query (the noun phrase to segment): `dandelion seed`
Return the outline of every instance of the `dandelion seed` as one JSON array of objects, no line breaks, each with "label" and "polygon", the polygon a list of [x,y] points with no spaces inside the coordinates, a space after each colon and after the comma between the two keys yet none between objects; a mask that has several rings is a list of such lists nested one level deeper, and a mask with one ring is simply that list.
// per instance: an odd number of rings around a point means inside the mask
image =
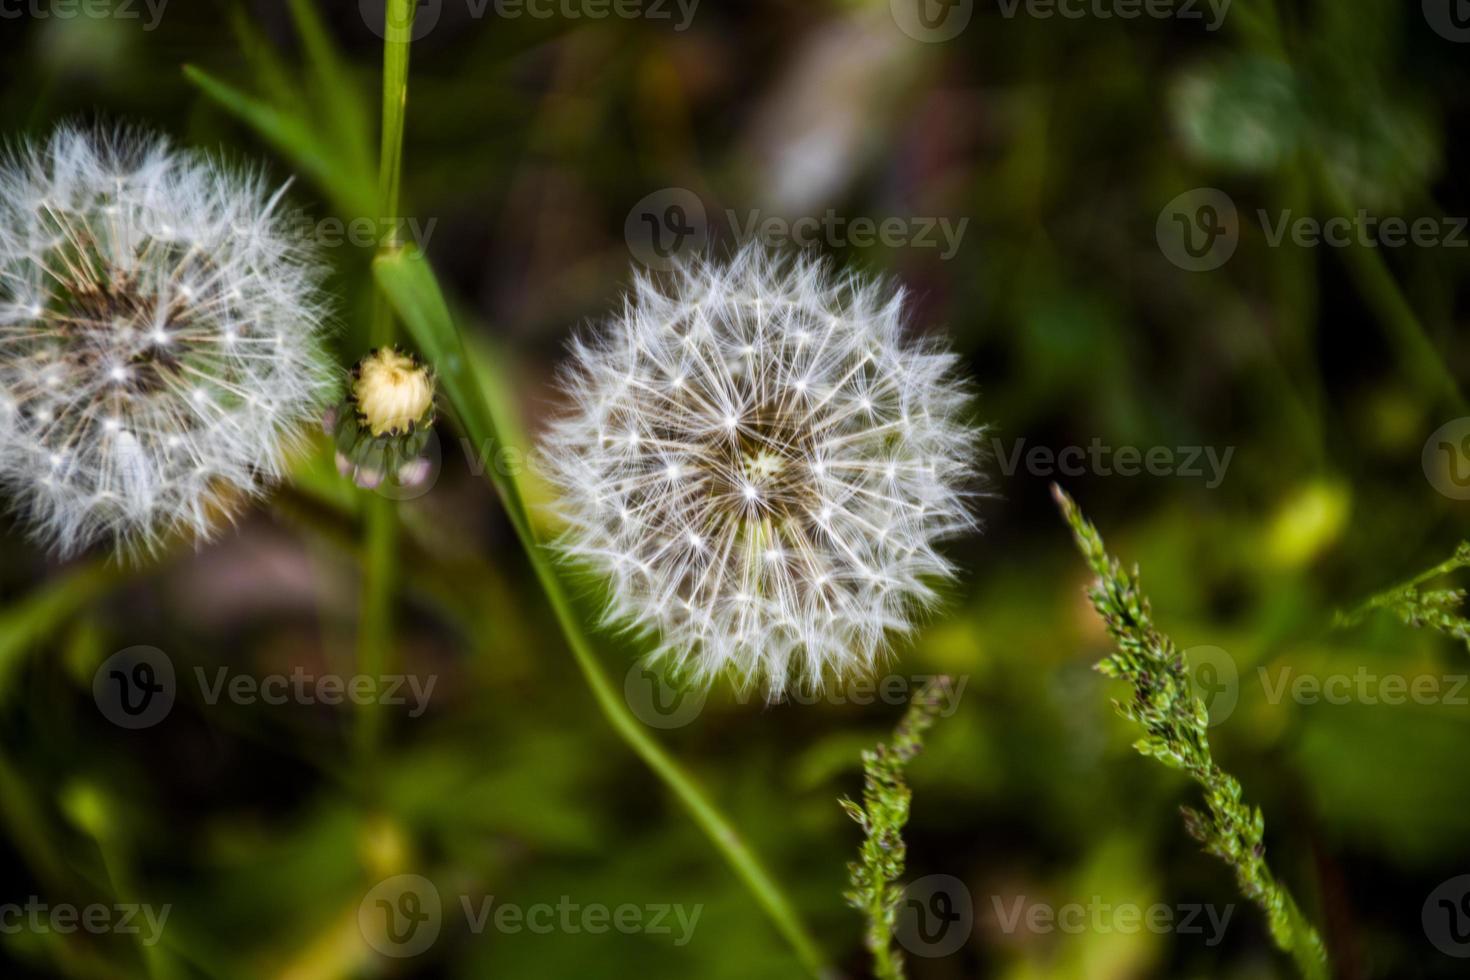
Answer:
[{"label": "dandelion seed", "polygon": [[[871,670],[935,596],[933,584],[953,571],[936,547],[944,539],[975,526],[967,505],[977,476],[974,458],[980,432],[966,423],[967,389],[955,375],[955,357],[936,342],[903,339],[902,296],[856,276],[836,276],[816,260],[783,261],[751,248],[726,265],[690,263],[665,282],[639,278],[631,301],[597,338],[576,342],[564,382],[575,408],[552,426],[545,444],[566,525],[557,547],[612,579],[607,620],[657,637],[654,659],[699,683],[727,674],[741,685],[762,684],[773,699],[791,685],[820,686],[825,680]],[[610,443],[607,431],[631,434]],[[675,378],[663,386],[645,379]]]},{"label": "dandelion seed", "polygon": [[[334,373],[321,341],[327,310],[319,287],[324,272],[310,251],[283,231],[273,211],[277,200],[260,175],[231,168],[206,155],[174,149],[161,137],[135,131],[89,132],[62,126],[43,144],[22,144],[0,160],[0,387],[16,405],[0,428],[0,483],[40,539],[67,555],[106,540],[125,553],[154,550],[172,533],[206,538],[217,521],[279,477],[302,426],[331,395]],[[267,353],[227,338],[243,340],[278,331],[284,342]]]}]

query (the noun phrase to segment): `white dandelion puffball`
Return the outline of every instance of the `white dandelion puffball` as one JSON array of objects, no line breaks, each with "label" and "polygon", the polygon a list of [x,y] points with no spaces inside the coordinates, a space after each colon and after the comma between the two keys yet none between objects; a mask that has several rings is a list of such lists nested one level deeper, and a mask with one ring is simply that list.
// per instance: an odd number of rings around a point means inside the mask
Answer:
[{"label": "white dandelion puffball", "polygon": [[109,539],[123,553],[157,549],[174,532],[199,538],[279,476],[304,422],[319,416],[336,384],[322,338],[327,309],[319,288],[324,273],[306,243],[275,216],[282,190],[272,195],[262,176],[237,170],[207,155],[174,149],[161,137],[133,131],[102,132],[62,126],[43,144],[21,144],[0,159],[0,484],[40,538],[65,555]]},{"label": "white dandelion puffball", "polygon": [[903,294],[853,275],[835,276],[817,259],[779,259],[758,248],[746,248],[729,265],[690,262],[662,282],[640,276],[623,310],[597,338],[575,341],[564,382],[576,409],[553,425],[544,447],[566,525],[557,547],[610,577],[609,621],[658,637],[652,658],[680,677],[701,684],[725,674],[742,687],[762,683],[773,701],[790,685],[819,689],[825,681],[871,671],[886,654],[891,636],[911,630],[917,614],[937,598],[932,584],[953,572],[935,544],[975,525],[970,512],[979,430],[968,422],[969,390],[955,374],[957,358],[938,342],[903,338]]}]

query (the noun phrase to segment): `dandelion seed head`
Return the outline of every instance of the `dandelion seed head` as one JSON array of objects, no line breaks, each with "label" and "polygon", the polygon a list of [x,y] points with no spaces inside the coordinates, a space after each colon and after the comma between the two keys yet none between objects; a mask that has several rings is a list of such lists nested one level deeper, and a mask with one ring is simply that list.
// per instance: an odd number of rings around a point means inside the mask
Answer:
[{"label": "dandelion seed head", "polygon": [[697,683],[728,675],[742,686],[761,685],[773,699],[793,684],[808,688],[873,669],[936,596],[934,585],[954,572],[937,548],[943,540],[975,527],[969,505],[978,477],[975,459],[980,432],[967,422],[969,395],[953,354],[937,342],[904,337],[902,297],[879,282],[831,272],[827,264],[804,258],[784,260],[752,247],[725,264],[689,262],[666,279],[639,278],[623,311],[593,337],[576,340],[563,383],[572,408],[552,425],[544,443],[565,526],[557,548],[610,577],[608,621],[656,637],[654,660]]},{"label": "dandelion seed head", "polygon": [[107,540],[124,554],[157,549],[169,536],[207,537],[218,522],[279,477],[302,428],[331,396],[336,379],[321,336],[329,313],[319,288],[324,270],[305,244],[289,234],[275,211],[280,196],[262,177],[205,155],[173,148],[164,138],[137,131],[92,131],[63,125],[46,142],[20,144],[0,157],[0,389],[15,407],[0,418],[0,486],[39,539],[66,555]]}]

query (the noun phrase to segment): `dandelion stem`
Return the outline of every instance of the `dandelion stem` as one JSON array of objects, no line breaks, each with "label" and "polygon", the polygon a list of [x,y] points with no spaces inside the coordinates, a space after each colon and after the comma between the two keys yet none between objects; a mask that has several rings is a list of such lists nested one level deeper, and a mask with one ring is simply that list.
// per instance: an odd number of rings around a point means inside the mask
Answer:
[{"label": "dandelion stem", "polygon": [[[392,670],[393,646],[392,599],[395,593],[398,544],[396,512],[391,501],[373,493],[366,506],[365,557],[357,647],[358,669],[367,676],[380,676]],[[412,20],[416,7],[415,0],[391,0],[386,4],[378,211],[384,227],[396,229],[400,194],[404,126]],[[357,750],[364,764],[361,770],[373,778],[384,716],[379,705],[364,705],[358,715]],[[393,342],[395,330],[392,309],[379,291],[374,293],[369,340],[372,347],[384,346]],[[381,247],[395,247],[391,233]]]}]

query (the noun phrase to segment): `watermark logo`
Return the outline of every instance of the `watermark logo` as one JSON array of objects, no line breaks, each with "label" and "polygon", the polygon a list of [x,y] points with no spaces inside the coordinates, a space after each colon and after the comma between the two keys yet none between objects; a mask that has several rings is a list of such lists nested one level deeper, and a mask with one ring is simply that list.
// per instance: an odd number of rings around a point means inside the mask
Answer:
[{"label": "watermark logo", "polygon": [[[1253,215],[1267,247],[1330,248],[1434,248],[1457,249],[1470,248],[1470,218],[1379,216],[1360,208],[1354,215],[1335,215],[1324,220],[1287,209],[1274,214],[1259,208]],[[1160,250],[1173,264],[1188,271],[1210,271],[1224,265],[1234,254],[1239,242],[1241,217],[1230,196],[1215,188],[1199,188],[1178,196],[1162,210],[1155,229]]]},{"label": "watermark logo", "polygon": [[1448,40],[1459,43],[1470,43],[1470,0],[1422,0],[1422,7],[1425,18],[1432,29],[1441,36]]},{"label": "watermark logo", "polygon": [[[671,21],[675,32],[684,32],[691,26],[700,0],[464,0],[465,11],[470,19],[478,21],[489,15],[501,20],[518,20],[524,18],[535,20],[599,21],[611,18],[657,22]],[[406,37],[411,41],[421,40],[437,26],[443,9],[443,0],[419,0],[412,23],[386,23],[387,0],[359,0],[359,11],[366,25],[378,36],[393,39]]]},{"label": "watermark logo", "polygon": [[1431,435],[1424,445],[1421,458],[1423,470],[1431,486],[1444,496],[1457,500],[1470,500],[1470,417],[1460,417],[1444,424]]},{"label": "watermark logo", "polygon": [[[197,665],[191,673],[202,703],[212,707],[224,700],[237,705],[375,705],[407,708],[408,718],[420,718],[427,710],[438,680],[437,675],[363,675],[313,674],[298,666],[289,672],[258,676],[233,672],[227,665],[208,670]],[[168,717],[176,700],[178,681],[173,663],[161,649],[136,645],[112,655],[98,667],[93,680],[93,696],[103,716],[123,729],[140,729],[154,726]]]},{"label": "watermark logo", "polygon": [[1232,199],[1223,191],[1213,188],[1198,188],[1182,194],[1170,201],[1161,212],[1156,223],[1156,239],[1164,256],[1179,268],[1193,272],[1205,272],[1220,268],[1233,256],[1238,246],[1240,230],[1239,215]]},{"label": "watermark logo", "polygon": [[1134,20],[1144,17],[1157,20],[1206,21],[1204,29],[1209,32],[1218,31],[1223,25],[1234,0],[999,0],[1001,15],[1007,19],[1013,19],[1021,12],[1034,19],[1045,20],[1060,16],[1065,19]]},{"label": "watermark logo", "polygon": [[426,251],[439,220],[436,216],[423,219],[413,216],[391,218],[360,216],[345,220],[335,217],[318,218],[299,208],[283,213],[274,226],[263,227],[256,223],[240,221],[234,229],[237,236],[262,233],[282,234],[317,248],[328,249],[348,246],[365,250],[375,249],[388,242],[412,243],[421,251]]},{"label": "watermark logo", "polygon": [[379,483],[372,487],[372,492],[390,500],[401,502],[419,498],[430,492],[436,484],[443,467],[443,448],[436,429],[430,428],[421,449],[416,457],[402,464],[395,470],[385,473]]},{"label": "watermark logo", "polygon": [[400,40],[406,36],[409,41],[421,40],[437,25],[442,12],[443,0],[416,0],[409,11],[410,21],[388,23],[389,0],[359,0],[359,12],[365,24],[375,35],[386,40]]},{"label": "watermark logo", "polygon": [[702,711],[706,700],[706,692],[682,688],[671,684],[660,674],[645,664],[639,663],[631,667],[625,677],[624,690],[625,700],[633,714],[650,727],[665,730],[683,727],[694,721]]},{"label": "watermark logo", "polygon": [[767,214],[758,209],[722,211],[725,227],[715,228],[700,197],[688,188],[672,187],[653,192],[637,202],[625,217],[624,238],[634,259],[651,269],[670,270],[684,258],[704,252],[717,230],[738,243],[756,242],[775,247],[867,248],[877,245],[889,248],[938,250],[940,261],[952,260],[958,252],[970,219],[933,216],[847,216],[829,208],[822,214],[803,215],[792,218]]},{"label": "watermark logo", "polygon": [[1345,248],[1355,245],[1365,248],[1401,248],[1411,245],[1418,248],[1447,248],[1458,249],[1470,247],[1470,220],[1462,217],[1430,217],[1406,218],[1398,216],[1379,217],[1361,209],[1352,216],[1337,216],[1322,220],[1309,216],[1298,216],[1289,209],[1273,216],[1263,209],[1256,212],[1267,246],[1277,248],[1288,242],[1299,248],[1331,247]]},{"label": "watermark logo", "polygon": [[469,933],[480,936],[488,927],[501,934],[603,934],[614,931],[624,935],[640,934],[671,937],[675,947],[683,947],[690,942],[704,908],[702,904],[687,906],[680,903],[620,904],[614,907],[599,903],[581,903],[563,894],[556,904],[542,902],[525,905],[497,901],[494,896],[485,896],[477,901],[466,895],[459,898]]},{"label": "watermark logo", "polygon": [[625,220],[624,231],[625,241],[634,259],[649,268],[666,271],[674,268],[683,257],[701,252],[707,247],[709,240],[708,222],[703,202],[693,191],[678,186],[656,191],[639,200],[630,210]]},{"label": "watermark logo", "polygon": [[[792,688],[783,693],[779,702],[807,706],[822,704],[837,707],[881,704],[897,707],[907,706],[919,692],[928,689],[938,706],[938,716],[948,718],[956,712],[969,678],[965,676],[888,674],[877,678],[856,677],[837,685],[825,685],[820,688]],[[676,687],[645,663],[637,663],[625,674],[624,695],[630,710],[649,727],[667,730],[686,726],[699,717],[706,704],[706,692]],[[745,706],[763,694],[756,686],[735,689],[734,701]]]},{"label": "watermark logo", "polygon": [[93,685],[94,700],[103,716],[119,727],[131,730],[140,730],[154,726],[168,716],[174,704],[176,693],[176,678],[172,662],[162,650],[149,646],[133,646],[117,652],[102,663],[94,674]]},{"label": "watermark logo", "polygon": [[[622,904],[583,903],[563,894],[556,903],[542,902],[527,904],[500,901],[493,895],[473,897],[462,893],[455,904],[467,933],[478,937],[488,931],[503,934],[607,934],[669,936],[676,947],[686,946],[691,940],[705,906],[676,903]],[[385,956],[402,959],[422,955],[434,945],[443,930],[447,914],[444,901],[434,883],[419,874],[400,874],[378,883],[363,897],[358,910],[358,923],[362,936],[372,948]]]},{"label": "watermark logo", "polygon": [[92,19],[142,20],[147,17],[141,29],[146,32],[154,31],[161,22],[168,0],[0,0],[0,20],[14,20],[26,18],[41,20],[71,20],[79,18]]},{"label": "watermark logo", "polygon": [[1087,446],[1074,445],[1057,448],[1039,445],[1028,446],[1025,438],[1015,440],[1008,449],[1003,439],[991,438],[990,450],[1003,476],[1009,478],[1022,468],[1032,476],[1046,478],[1058,476],[1136,477],[1142,475],[1161,478],[1172,477],[1203,480],[1206,489],[1217,489],[1223,481],[1235,451],[1235,447],[1184,446],[1178,447],[1159,446],[1147,447],[1106,445],[1096,436]]},{"label": "watermark logo", "polygon": [[1133,903],[1111,903],[1096,895],[1083,902],[1069,902],[1061,905],[1029,901],[1026,895],[1017,895],[1008,901],[997,895],[991,897],[994,915],[1001,931],[1009,935],[1019,932],[1042,935],[1057,932],[1069,935],[1092,934],[1136,934],[1145,931],[1156,934],[1201,935],[1207,947],[1215,947],[1221,942],[1236,908],[1234,904],[1219,907],[1211,904],[1187,903],[1176,906],[1155,903],[1146,907]]},{"label": "watermark logo", "polygon": [[1470,675],[1444,675],[1422,674],[1411,676],[1396,673],[1378,674],[1361,665],[1352,673],[1337,672],[1323,675],[1308,673],[1299,674],[1291,667],[1283,666],[1272,671],[1264,666],[1257,668],[1266,701],[1274,705],[1288,697],[1296,704],[1309,706],[1321,704],[1337,706],[1352,704],[1395,707],[1407,704],[1423,705],[1470,706],[1470,697],[1467,693]]},{"label": "watermark logo", "polygon": [[895,934],[900,944],[912,954],[930,959],[951,955],[965,945],[973,930],[975,917],[972,896],[964,881],[949,875],[938,874],[919,878],[906,887],[900,901]]},{"label": "watermark logo", "polygon": [[437,888],[428,879],[416,874],[401,874],[380,882],[367,893],[359,905],[358,923],[362,936],[373,949],[386,956],[400,958],[417,956],[428,950],[438,938],[443,922],[442,902]]},{"label": "watermark logo", "polygon": [[890,0],[890,12],[896,24],[903,33],[915,40],[925,43],[941,43],[957,37],[968,25],[973,15],[974,0]]},{"label": "watermark logo", "polygon": [[80,932],[95,935],[135,935],[144,947],[154,947],[160,940],[172,908],[171,904],[158,906],[123,903],[111,905],[96,903],[80,906],[67,903],[50,904],[35,896],[30,896],[25,903],[0,903],[0,935],[14,935],[25,932],[40,935],[68,935]]},{"label": "watermark logo", "polygon": [[1439,951],[1453,958],[1470,959],[1470,874],[1458,876],[1441,883],[1427,898],[1422,908],[1421,919],[1426,936]]},{"label": "watermark logo", "polygon": [[1208,713],[1209,727],[1214,727],[1222,723],[1232,715],[1237,705],[1239,696],[1239,674],[1234,658],[1221,647],[1204,645],[1187,648],[1184,652],[1194,693],[1204,705]]}]

